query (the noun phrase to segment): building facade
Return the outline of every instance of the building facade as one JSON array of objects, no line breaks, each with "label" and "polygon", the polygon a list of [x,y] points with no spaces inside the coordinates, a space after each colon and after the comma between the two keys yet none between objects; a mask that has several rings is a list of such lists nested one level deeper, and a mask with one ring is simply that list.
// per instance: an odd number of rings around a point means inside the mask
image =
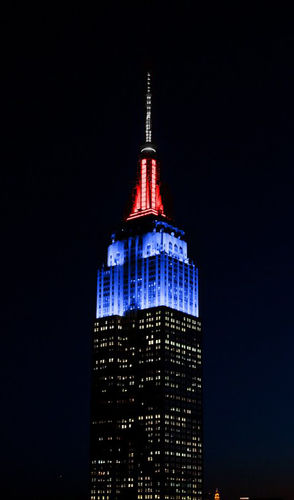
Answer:
[{"label": "building facade", "polygon": [[140,151],[136,184],[131,209],[120,230],[113,234],[107,255],[107,265],[98,271],[97,290],[97,306],[93,342],[90,460],[91,477],[90,500],[134,499],[202,500],[203,463],[202,436],[202,336],[198,305],[198,269],[188,256],[188,250],[184,232],[175,226],[166,214],[160,188],[159,171],[156,152],[151,136],[151,102],[150,79],[148,74],[147,81],[145,142]]}]

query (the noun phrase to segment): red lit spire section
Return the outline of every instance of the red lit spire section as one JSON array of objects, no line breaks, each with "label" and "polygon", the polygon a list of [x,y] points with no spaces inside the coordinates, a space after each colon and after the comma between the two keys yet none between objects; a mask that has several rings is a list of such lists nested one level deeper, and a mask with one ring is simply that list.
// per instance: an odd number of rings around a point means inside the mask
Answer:
[{"label": "red lit spire section", "polygon": [[130,215],[127,218],[127,220],[151,214],[165,216],[160,192],[159,171],[157,161],[154,155],[156,154],[156,150],[152,142],[151,111],[151,78],[150,73],[147,73],[146,113],[145,128],[145,143],[141,150],[141,154],[140,158],[137,184],[135,190],[133,203]]},{"label": "red lit spire section", "polygon": [[136,185],[134,199],[130,215],[128,216],[127,220],[151,214],[165,216],[163,206],[160,190],[158,170],[157,160],[155,158],[147,157],[142,157],[140,160],[140,167],[137,186]]}]

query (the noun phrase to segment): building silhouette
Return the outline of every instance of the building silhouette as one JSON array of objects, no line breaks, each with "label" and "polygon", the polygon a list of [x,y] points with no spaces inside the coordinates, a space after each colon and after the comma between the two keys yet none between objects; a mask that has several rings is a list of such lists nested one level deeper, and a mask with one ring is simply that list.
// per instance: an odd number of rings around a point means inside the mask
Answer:
[{"label": "building silhouette", "polygon": [[161,190],[157,152],[152,140],[150,74],[147,75],[145,144],[140,149],[136,184],[129,213],[118,231],[112,235],[107,255],[107,264],[98,270],[96,319],[94,324],[91,405],[90,470],[91,475],[90,500],[135,499],[202,500],[203,463],[202,434],[202,336],[198,305],[198,269],[188,256],[188,249],[184,231],[176,227],[166,210]]}]

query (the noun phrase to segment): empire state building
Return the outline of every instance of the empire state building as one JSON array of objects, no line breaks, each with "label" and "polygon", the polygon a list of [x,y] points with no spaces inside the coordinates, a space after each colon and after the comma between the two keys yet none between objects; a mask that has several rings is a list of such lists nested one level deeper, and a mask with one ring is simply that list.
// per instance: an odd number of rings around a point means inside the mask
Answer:
[{"label": "empire state building", "polygon": [[99,269],[97,283],[97,305],[93,336],[91,406],[90,467],[90,500],[113,500],[117,499],[202,500],[203,460],[202,437],[202,335],[198,304],[198,269],[188,255],[188,248],[184,231],[176,226],[166,211],[161,189],[156,147],[152,144],[150,74],[147,79],[145,141],[139,152],[137,175],[130,212],[117,232],[111,236],[106,264]]}]

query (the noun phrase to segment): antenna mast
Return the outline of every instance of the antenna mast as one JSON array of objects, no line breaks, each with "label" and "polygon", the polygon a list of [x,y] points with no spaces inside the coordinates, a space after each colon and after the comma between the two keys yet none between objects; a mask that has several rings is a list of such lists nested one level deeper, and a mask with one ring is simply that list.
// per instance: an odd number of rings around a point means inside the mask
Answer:
[{"label": "antenna mast", "polygon": [[147,143],[151,143],[152,141],[151,117],[151,76],[149,72],[147,74],[147,83],[146,104],[146,113],[145,134],[145,142]]}]

